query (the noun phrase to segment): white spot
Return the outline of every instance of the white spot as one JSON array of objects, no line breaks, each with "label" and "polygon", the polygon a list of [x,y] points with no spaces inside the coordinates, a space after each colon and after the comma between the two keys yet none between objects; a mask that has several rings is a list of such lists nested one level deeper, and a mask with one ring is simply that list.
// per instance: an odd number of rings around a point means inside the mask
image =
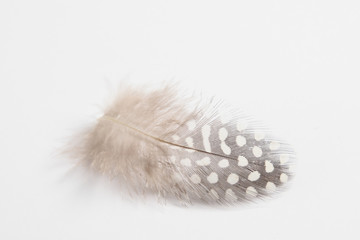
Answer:
[{"label": "white spot", "polygon": [[175,182],[179,182],[182,181],[182,176],[178,173],[177,172],[173,174],[173,178]]},{"label": "white spot", "polygon": [[193,147],[194,145],[193,138],[189,137],[188,136],[185,140],[186,144],[187,142],[188,147],[194,148]]},{"label": "white spot", "polygon": [[216,200],[220,199],[219,198],[219,196],[217,192],[213,189],[211,189],[210,192],[210,196],[214,198]]},{"label": "white spot", "polygon": [[177,146],[171,145],[170,148],[176,150],[182,149],[181,148]]},{"label": "white spot", "polygon": [[213,172],[207,177],[208,182],[212,184],[217,183],[218,181],[218,177],[217,173]]},{"label": "white spot", "polygon": [[246,194],[252,197],[256,197],[257,195],[257,191],[254,187],[250,186],[246,189]]},{"label": "white spot", "polygon": [[227,145],[223,140],[221,143],[221,148],[224,153],[224,154],[229,155],[231,154],[231,150],[229,146],[227,146]]},{"label": "white spot", "polygon": [[177,135],[173,135],[172,138],[174,141],[177,141],[181,138]]},{"label": "white spot", "polygon": [[261,131],[255,131],[254,136],[254,137],[256,141],[260,141],[260,140],[264,139],[265,135],[265,133]]},{"label": "white spot", "polygon": [[237,124],[237,129],[238,131],[242,131],[246,129],[248,125],[248,124],[246,120],[240,120]]},{"label": "white spot", "polygon": [[260,177],[260,173],[257,171],[253,171],[255,172],[251,172],[248,177],[248,180],[251,181],[255,181],[259,179]]},{"label": "white spot", "polygon": [[188,158],[184,158],[186,159],[182,159],[180,162],[181,165],[189,167],[191,166],[191,160]]},{"label": "white spot", "polygon": [[201,177],[200,179],[199,175],[195,174],[193,174],[190,178],[193,183],[195,184],[199,184],[201,181]]},{"label": "white spot", "polygon": [[258,158],[262,156],[262,149],[260,147],[256,146],[254,146],[252,150],[252,151],[254,155],[254,156]]},{"label": "white spot", "polygon": [[170,156],[170,161],[171,163],[175,163],[176,161],[176,157],[174,156]]},{"label": "white spot", "polygon": [[284,173],[283,172],[280,176],[280,180],[282,183],[286,183],[288,180],[288,175],[287,175]]},{"label": "white spot", "polygon": [[269,192],[274,192],[276,189],[276,185],[272,182],[267,182],[266,186],[266,190]]},{"label": "white spot", "polygon": [[211,131],[211,127],[209,125],[205,125],[202,127],[202,131],[203,143],[205,151],[210,152],[211,152],[211,146],[209,140],[210,135]]},{"label": "white spot", "polygon": [[239,176],[236,174],[232,173],[228,176],[227,181],[228,183],[232,185],[236,184],[239,180]]},{"label": "white spot", "polygon": [[281,143],[277,142],[272,141],[269,145],[269,149],[272,150],[278,150],[280,148],[280,144]]},{"label": "white spot", "polygon": [[202,128],[202,132],[203,136],[208,137],[210,136],[211,131],[211,127],[208,125],[204,125]]},{"label": "white spot", "polygon": [[220,128],[219,131],[218,135],[219,133],[219,138],[222,142],[223,141],[228,137],[228,131],[224,128]]},{"label": "white spot", "polygon": [[272,172],[274,170],[274,166],[273,165],[269,160],[265,160],[265,171],[268,173]]},{"label": "white spot", "polygon": [[289,155],[287,154],[283,154],[281,155],[280,156],[280,164],[282,164],[282,165],[288,162],[289,160]]},{"label": "white spot", "polygon": [[[188,136],[185,140],[186,144],[187,142],[188,147],[193,148],[194,146],[193,138],[189,137]],[[186,149],[187,152],[195,152],[195,150],[193,149]]]},{"label": "white spot", "polygon": [[221,168],[225,168],[229,166],[229,161],[227,159],[223,159],[218,162],[218,166]]},{"label": "white spot", "polygon": [[246,143],[246,138],[243,136],[240,135],[236,137],[236,141],[237,145],[241,147],[245,145]]},{"label": "white spot", "polygon": [[236,195],[233,191],[232,189],[227,189],[225,192],[226,195],[225,196],[226,200],[231,201],[235,201],[237,200],[237,196]]},{"label": "white spot", "polygon": [[195,129],[196,125],[196,124],[195,120],[191,120],[186,123],[186,124],[189,130],[192,131]]},{"label": "white spot", "polygon": [[238,166],[239,166],[243,167],[248,165],[248,160],[243,156],[239,156],[238,159]]},{"label": "white spot", "polygon": [[201,158],[203,159],[199,160],[196,161],[197,165],[201,166],[205,166],[209,165],[211,161],[209,157],[204,157],[206,158]]},{"label": "white spot", "polygon": [[219,138],[221,141],[221,148],[224,153],[224,154],[229,155],[231,154],[231,150],[230,147],[223,141],[227,138],[228,134],[228,131],[224,128],[220,128],[219,131]]}]

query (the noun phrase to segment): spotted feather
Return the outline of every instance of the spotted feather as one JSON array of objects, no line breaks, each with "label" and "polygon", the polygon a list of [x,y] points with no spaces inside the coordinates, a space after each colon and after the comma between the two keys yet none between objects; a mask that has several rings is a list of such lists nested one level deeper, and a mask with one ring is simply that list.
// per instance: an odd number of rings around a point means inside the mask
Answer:
[{"label": "spotted feather", "polygon": [[292,177],[291,167],[294,160],[294,155],[290,147],[285,143],[273,137],[271,133],[233,108],[214,100],[205,101],[193,95],[187,97],[180,95],[174,86],[167,86],[154,90],[150,90],[128,87],[121,91],[113,103],[106,109],[103,115],[94,126],[84,132],[72,150],[84,165],[96,170],[113,178],[118,178],[138,192],[150,192],[167,199],[176,198],[183,202],[195,202],[229,204],[256,200],[280,191]]}]

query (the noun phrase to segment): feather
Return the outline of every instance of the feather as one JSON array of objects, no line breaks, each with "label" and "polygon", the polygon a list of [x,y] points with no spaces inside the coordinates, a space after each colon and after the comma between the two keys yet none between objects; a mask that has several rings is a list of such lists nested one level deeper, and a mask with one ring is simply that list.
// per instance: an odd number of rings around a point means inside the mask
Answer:
[{"label": "feather", "polygon": [[158,89],[134,88],[128,87],[121,90],[116,98],[99,119],[94,126],[84,132],[73,150],[82,164],[112,178],[121,178],[124,183],[132,189],[138,192],[151,192],[165,199],[175,198],[187,203],[192,202],[231,204],[259,199],[278,192],[285,187],[286,183],[293,175],[291,168],[294,158],[293,152],[287,144],[273,137],[270,132],[234,109],[213,98],[207,101],[193,95],[183,96],[179,94],[176,87],[167,85]]}]

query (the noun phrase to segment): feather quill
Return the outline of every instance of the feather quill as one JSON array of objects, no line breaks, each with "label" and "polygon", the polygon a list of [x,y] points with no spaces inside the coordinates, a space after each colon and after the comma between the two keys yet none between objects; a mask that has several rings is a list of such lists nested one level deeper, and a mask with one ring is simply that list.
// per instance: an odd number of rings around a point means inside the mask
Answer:
[{"label": "feather quill", "polygon": [[112,178],[121,178],[130,188],[140,192],[150,192],[160,196],[165,199],[177,198],[184,202],[196,202],[230,204],[255,200],[279,192],[292,176],[291,167],[294,160],[294,153],[288,145],[275,138],[267,131],[236,110],[213,99],[204,101],[193,95],[185,97],[178,94],[176,86],[167,86],[154,90],[128,87],[120,91],[117,97],[98,120],[95,125],[86,131],[73,149],[81,163],[95,170]]}]

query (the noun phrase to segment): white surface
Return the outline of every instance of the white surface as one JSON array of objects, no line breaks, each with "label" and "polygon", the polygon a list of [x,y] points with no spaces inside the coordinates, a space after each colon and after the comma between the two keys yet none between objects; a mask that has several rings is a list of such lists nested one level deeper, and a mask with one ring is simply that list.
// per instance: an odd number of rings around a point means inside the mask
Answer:
[{"label": "white surface", "polygon": [[[1,0],[0,5],[0,136],[1,156],[0,179],[0,239],[341,239],[359,239],[360,205],[360,149],[359,145],[360,101],[359,93],[360,39],[360,1],[195,1],[75,1],[19,1]],[[55,160],[55,154],[67,136],[94,118],[103,104],[121,79],[138,82],[173,79],[228,99],[270,126],[296,148],[299,157],[297,176],[290,189],[279,198],[252,206],[237,208],[183,208],[146,201],[129,201],[110,184],[105,181],[90,181],[85,177],[69,174],[69,165]]]}]

